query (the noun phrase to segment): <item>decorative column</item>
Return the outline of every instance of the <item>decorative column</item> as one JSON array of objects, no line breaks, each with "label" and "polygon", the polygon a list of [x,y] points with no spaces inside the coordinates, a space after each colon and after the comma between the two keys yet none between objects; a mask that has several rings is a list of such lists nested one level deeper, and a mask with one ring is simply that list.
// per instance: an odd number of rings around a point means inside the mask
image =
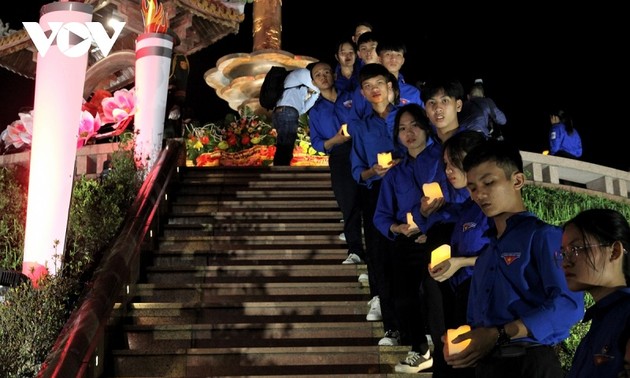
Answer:
[{"label": "decorative column", "polygon": [[92,20],[93,7],[88,4],[66,1],[44,5],[41,9],[40,27],[44,32],[50,31],[49,22],[62,23],[55,40],[43,57],[41,53],[37,56],[33,127],[24,252],[23,271],[36,285],[38,278],[45,274],[55,274],[60,265],[64,250],[69,210],[74,174],[79,124],[90,41],[88,35],[77,36],[69,30],[76,31]]},{"label": "decorative column", "polygon": [[136,134],[135,141],[135,158],[138,165],[145,169],[146,174],[150,171],[157,159],[162,147],[169,77],[173,45],[173,37],[164,33],[144,33],[139,35],[136,41],[135,88],[137,97],[136,110],[134,121]]},{"label": "decorative column", "polygon": [[254,0],[253,9],[253,51],[270,49],[277,50],[281,50],[281,34],[282,30],[281,13],[282,0]]},{"label": "decorative column", "polygon": [[156,161],[162,147],[171,59],[173,51],[174,38],[168,34],[168,16],[165,12],[163,6],[156,0],[142,0],[141,4],[144,23],[144,33],[139,35],[136,42],[135,86],[136,96],[136,111],[134,119],[134,125],[136,134],[134,152],[137,166],[144,169],[145,175],[150,171]]}]

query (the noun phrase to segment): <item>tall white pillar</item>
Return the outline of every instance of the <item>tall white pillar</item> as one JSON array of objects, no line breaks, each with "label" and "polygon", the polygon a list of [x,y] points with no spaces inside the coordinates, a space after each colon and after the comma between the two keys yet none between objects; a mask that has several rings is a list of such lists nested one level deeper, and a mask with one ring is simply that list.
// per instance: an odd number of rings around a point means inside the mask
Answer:
[{"label": "tall white pillar", "polygon": [[[49,22],[64,23],[44,56],[38,53],[35,85],[33,131],[29,179],[23,267],[22,272],[31,278],[35,284],[40,276],[47,273],[55,275],[60,263],[59,258],[63,255],[75,166],[78,132],[89,49],[85,42],[91,35],[77,35],[71,32],[91,21],[93,9],[92,5],[75,2],[55,2],[41,7],[40,27],[45,32],[50,31]],[[82,54],[81,49],[87,50]]]},{"label": "tall white pillar", "polygon": [[136,103],[136,112],[134,118],[134,126],[136,134],[135,141],[135,158],[138,165],[145,169],[146,174],[150,171],[156,161],[162,146],[169,78],[173,44],[173,37],[163,33],[145,33],[138,36],[136,43],[135,88],[137,98]]}]

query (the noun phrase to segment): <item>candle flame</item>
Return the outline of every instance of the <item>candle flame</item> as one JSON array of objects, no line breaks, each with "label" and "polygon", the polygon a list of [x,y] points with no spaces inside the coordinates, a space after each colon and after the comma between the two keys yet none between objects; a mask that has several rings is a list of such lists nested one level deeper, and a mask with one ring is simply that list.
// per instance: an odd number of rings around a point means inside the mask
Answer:
[{"label": "candle flame", "polygon": [[166,33],[168,29],[168,18],[164,11],[162,4],[159,3],[158,0],[143,0],[141,6],[142,4],[142,14],[146,33]]}]

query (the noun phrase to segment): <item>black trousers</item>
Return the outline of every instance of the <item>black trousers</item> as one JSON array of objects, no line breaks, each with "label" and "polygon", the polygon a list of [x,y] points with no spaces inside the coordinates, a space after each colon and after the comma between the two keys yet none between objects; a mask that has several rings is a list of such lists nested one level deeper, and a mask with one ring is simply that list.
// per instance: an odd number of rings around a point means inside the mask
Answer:
[{"label": "black trousers", "polygon": [[564,377],[565,374],[561,367],[559,360],[555,352],[551,346],[536,346],[538,347],[527,348],[524,355],[515,357],[506,357],[498,358],[491,355],[479,361],[476,367],[476,377],[481,378],[490,378],[494,377],[499,378],[507,377],[514,378],[551,378]]},{"label": "black trousers", "polygon": [[329,164],[332,188],[337,202],[342,214],[344,222],[343,227],[347,245],[350,253],[355,253],[365,261],[365,253],[363,243],[363,213],[361,203],[367,200],[367,189],[365,186],[358,184],[352,176],[350,159],[351,141],[336,146],[329,154]]},{"label": "black trousers", "polygon": [[399,327],[391,294],[391,286],[390,277],[387,273],[392,260],[387,256],[392,242],[388,239],[374,226],[373,219],[379,194],[381,184],[381,180],[377,180],[372,183],[371,188],[367,189],[366,201],[362,201],[362,206],[364,218],[366,253],[366,261],[368,273],[371,296],[379,296],[381,306],[382,320],[383,326],[385,331],[392,330],[399,330]]}]

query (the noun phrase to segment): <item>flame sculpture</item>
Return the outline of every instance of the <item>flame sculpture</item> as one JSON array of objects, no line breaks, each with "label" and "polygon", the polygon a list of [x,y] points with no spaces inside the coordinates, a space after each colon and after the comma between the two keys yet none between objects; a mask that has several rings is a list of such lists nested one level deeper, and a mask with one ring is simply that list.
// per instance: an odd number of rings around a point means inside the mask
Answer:
[{"label": "flame sculpture", "polygon": [[163,8],[162,4],[156,1],[152,0],[143,0],[141,5],[142,7],[142,13],[145,33],[166,33],[169,27],[168,22],[168,18],[166,13]]}]

